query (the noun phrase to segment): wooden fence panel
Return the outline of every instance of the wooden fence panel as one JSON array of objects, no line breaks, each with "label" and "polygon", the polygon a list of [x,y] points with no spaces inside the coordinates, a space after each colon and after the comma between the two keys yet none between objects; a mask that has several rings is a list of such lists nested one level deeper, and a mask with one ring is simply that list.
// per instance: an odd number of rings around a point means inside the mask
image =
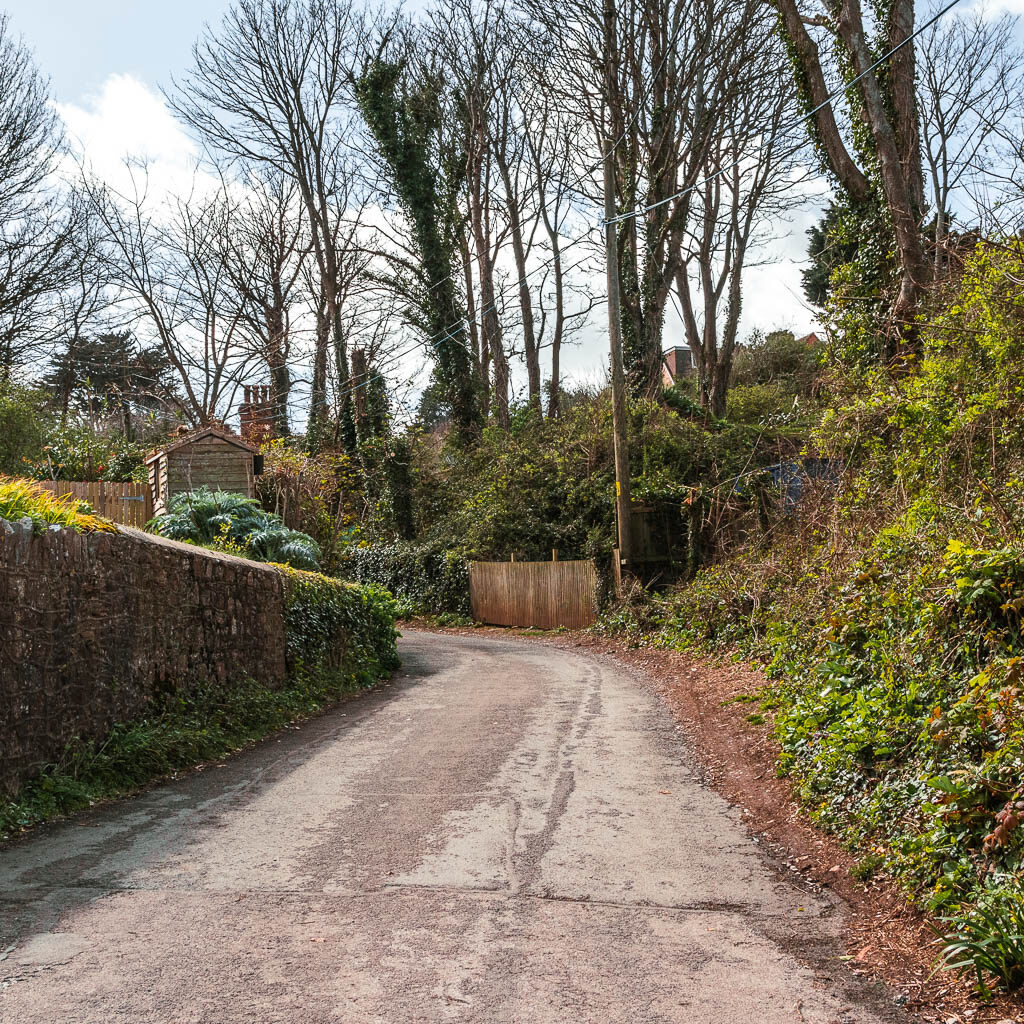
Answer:
[{"label": "wooden fence panel", "polygon": [[82,481],[60,481],[40,480],[39,484],[57,495],[70,495],[78,500],[86,501],[99,514],[117,523],[141,528],[153,517],[152,506],[148,485],[132,482]]},{"label": "wooden fence panel", "polygon": [[471,608],[475,620],[491,624],[549,629],[558,627],[581,628],[591,625],[596,620],[596,571],[592,560],[541,562],[471,562],[469,567]]}]

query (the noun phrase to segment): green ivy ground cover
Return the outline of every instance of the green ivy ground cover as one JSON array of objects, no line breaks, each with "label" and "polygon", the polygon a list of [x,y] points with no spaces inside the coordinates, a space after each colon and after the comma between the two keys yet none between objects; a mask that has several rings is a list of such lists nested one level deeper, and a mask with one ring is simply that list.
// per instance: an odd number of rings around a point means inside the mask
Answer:
[{"label": "green ivy ground cover", "polygon": [[1024,431],[1024,295],[1015,282],[1024,274],[1024,258],[980,248],[922,330],[923,348],[913,372],[893,373],[882,367],[837,370],[808,446],[848,467],[835,494],[814,494],[792,514],[768,520],[724,559],[672,590],[606,616],[603,628],[632,634],[637,642],[752,659],[764,664],[769,680],[759,696],[781,749],[779,766],[816,822],[845,841],[860,857],[860,876],[883,870],[945,924],[947,964],[974,971],[979,985],[1024,983],[1024,680]]}]

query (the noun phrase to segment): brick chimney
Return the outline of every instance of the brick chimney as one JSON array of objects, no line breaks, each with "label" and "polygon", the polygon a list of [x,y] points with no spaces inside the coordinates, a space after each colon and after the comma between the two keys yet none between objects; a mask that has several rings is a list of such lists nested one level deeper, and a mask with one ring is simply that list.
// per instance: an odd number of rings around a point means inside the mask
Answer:
[{"label": "brick chimney", "polygon": [[274,435],[274,420],[270,386],[264,385],[244,386],[244,399],[239,408],[240,434],[245,441],[256,446]]},{"label": "brick chimney", "polygon": [[664,351],[663,356],[663,380],[666,386],[671,385],[675,380],[688,375],[693,371],[692,353],[688,347],[676,347]]}]

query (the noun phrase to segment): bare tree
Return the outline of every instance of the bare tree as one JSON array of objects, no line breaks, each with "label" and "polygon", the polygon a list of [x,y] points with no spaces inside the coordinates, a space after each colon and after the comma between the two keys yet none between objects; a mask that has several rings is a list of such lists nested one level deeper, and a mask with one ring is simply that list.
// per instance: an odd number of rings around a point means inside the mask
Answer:
[{"label": "bare tree", "polygon": [[693,211],[682,242],[684,262],[676,272],[676,291],[679,297],[685,335],[694,359],[701,404],[715,416],[723,416],[742,307],[742,277],[751,253],[773,221],[802,201],[799,171],[791,156],[797,147],[792,133],[793,109],[782,48],[773,44],[768,18],[762,18],[762,45],[747,52],[745,65],[734,65],[739,87],[719,124],[719,133],[706,155],[703,180],[694,192]]},{"label": "bare tree", "polygon": [[106,233],[107,246],[104,258],[119,291],[118,302],[122,323],[131,326],[161,350],[181,383],[181,394],[175,398],[182,414],[190,423],[203,424],[226,414],[253,354],[244,337],[245,317],[223,256],[233,225],[229,204],[222,192],[205,197],[195,194],[154,202],[147,194],[146,165],[130,167],[133,189],[127,196],[93,181],[87,185],[94,210]]},{"label": "bare tree", "polygon": [[562,108],[547,89],[535,85],[527,92],[525,139],[533,168],[532,183],[536,193],[536,213],[543,230],[548,267],[534,289],[537,312],[537,353],[550,348],[547,406],[547,417],[557,417],[560,412],[561,377],[560,361],[562,347],[573,331],[583,326],[594,304],[593,296],[584,291],[581,303],[573,304],[570,299],[578,290],[562,260],[563,234],[575,200],[574,185],[575,142],[583,127],[577,115]]},{"label": "bare tree", "polygon": [[304,212],[295,181],[272,168],[258,168],[241,183],[246,191],[239,202],[229,202],[230,229],[222,241],[225,250],[220,254],[233,288],[238,295],[246,335],[265,364],[270,377],[275,430],[281,435],[289,434],[289,403],[292,386],[292,315],[309,251]]},{"label": "bare tree", "polygon": [[[548,30],[552,89],[565,106],[575,107],[591,129],[590,146],[577,145],[580,156],[592,156],[604,138],[613,143],[618,221],[618,258],[626,372],[633,394],[652,396],[660,394],[662,338],[665,309],[673,279],[683,260],[680,240],[692,208],[692,188],[705,168],[708,149],[716,136],[723,109],[737,86],[733,73],[736,57],[755,44],[748,29],[758,5],[756,0],[643,0],[613,9],[613,23],[606,34],[600,7],[580,0],[568,0],[554,9],[538,0],[527,0],[532,16]],[[596,202],[593,185],[586,197]]]},{"label": "bare tree", "polygon": [[53,341],[60,332],[61,318],[55,303],[62,287],[73,282],[89,256],[80,230],[83,210],[57,176],[58,160],[63,144],[62,129],[48,93],[48,84],[35,67],[29,50],[13,34],[6,14],[0,14],[0,381],[7,381],[14,369],[44,343]]},{"label": "bare tree", "polygon": [[492,141],[495,95],[492,77],[494,64],[499,58],[499,29],[495,25],[503,18],[503,8],[489,5],[476,9],[470,0],[455,0],[437,12],[431,37],[455,80],[457,95],[456,104],[450,105],[450,116],[465,118],[465,187],[467,199],[467,219],[474,246],[480,294],[479,324],[481,331],[481,344],[488,354],[493,376],[493,393],[498,423],[507,428],[509,424],[509,369],[498,305],[498,290],[496,286],[496,264],[505,233],[496,216],[497,169],[493,160]]},{"label": "bare tree", "polygon": [[973,186],[991,174],[997,176],[1006,155],[998,150],[999,135],[1008,125],[1011,113],[1019,104],[1024,81],[1024,51],[1015,43],[1019,18],[1006,14],[992,19],[984,10],[975,10],[934,23],[923,35],[920,49],[921,119],[925,161],[935,207],[934,231],[936,271],[940,270],[943,243],[956,203],[970,203],[975,194]]},{"label": "bare tree", "polygon": [[268,164],[295,182],[305,207],[312,250],[319,276],[317,313],[322,319],[316,330],[308,432],[311,448],[320,445],[327,421],[328,348],[332,345],[345,383],[349,375],[341,303],[343,245],[351,241],[353,233],[338,229],[356,183],[347,158],[347,144],[354,131],[348,89],[352,76],[351,62],[362,26],[348,5],[332,0],[239,0],[225,16],[218,32],[209,30],[193,49],[192,67],[169,99],[178,115],[212,147],[250,162]]}]

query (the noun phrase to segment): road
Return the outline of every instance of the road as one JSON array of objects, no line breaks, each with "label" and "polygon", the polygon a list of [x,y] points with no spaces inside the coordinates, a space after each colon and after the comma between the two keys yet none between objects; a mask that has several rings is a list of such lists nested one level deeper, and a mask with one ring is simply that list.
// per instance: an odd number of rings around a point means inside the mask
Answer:
[{"label": "road", "polygon": [[156,1022],[160,1024],[490,1022],[537,1024],[684,1022],[708,1024],[847,1024],[905,1020],[880,989],[858,981],[839,960],[842,913],[828,898],[797,889],[745,833],[735,811],[703,784],[672,718],[649,685],[608,662],[524,640],[412,633],[401,640],[402,667],[392,683],[216,766],[40,832],[0,853],[0,1019],[6,1024]]}]

